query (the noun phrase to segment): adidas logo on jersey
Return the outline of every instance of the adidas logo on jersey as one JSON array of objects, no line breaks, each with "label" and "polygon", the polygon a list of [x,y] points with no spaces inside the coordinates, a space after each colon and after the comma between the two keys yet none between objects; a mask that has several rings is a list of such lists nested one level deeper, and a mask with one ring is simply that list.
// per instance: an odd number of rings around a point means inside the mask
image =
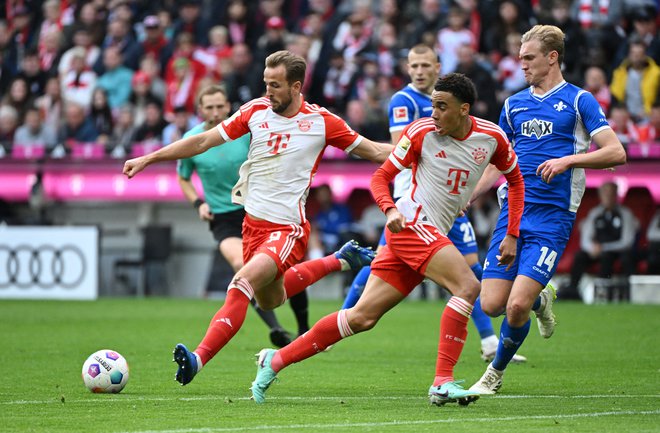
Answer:
[{"label": "adidas logo on jersey", "polygon": [[440,158],[447,158],[447,156],[444,150],[442,150],[436,154],[435,153],[435,157]]},{"label": "adidas logo on jersey", "polygon": [[259,125],[260,130],[261,129],[268,129],[269,127],[268,122],[265,122]]}]

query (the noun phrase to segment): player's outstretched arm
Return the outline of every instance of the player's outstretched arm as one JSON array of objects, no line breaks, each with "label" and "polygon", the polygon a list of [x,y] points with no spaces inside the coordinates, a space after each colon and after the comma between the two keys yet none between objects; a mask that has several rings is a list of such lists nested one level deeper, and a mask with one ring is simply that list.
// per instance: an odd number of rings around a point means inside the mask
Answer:
[{"label": "player's outstretched arm", "polygon": [[375,142],[363,137],[363,139],[357,147],[352,152],[352,154],[364,159],[370,160],[374,162],[383,163],[388,157],[394,148],[392,144]]},{"label": "player's outstretched arm", "polygon": [[210,148],[221,144],[225,141],[215,127],[206,132],[181,139],[174,142],[149,154],[126,161],[124,165],[123,172],[128,178],[131,178],[148,166],[158,162],[188,158],[198,154],[202,153]]},{"label": "player's outstretched arm", "polygon": [[473,202],[479,197],[491,189],[495,182],[500,178],[502,174],[499,169],[492,164],[489,164],[482,175],[477,184],[470,198],[469,203]]},{"label": "player's outstretched arm", "polygon": [[400,232],[405,226],[405,217],[397,210],[389,189],[389,184],[400,171],[389,159],[382,166],[377,169],[372,178],[370,187],[373,196],[377,204],[381,210],[387,217],[387,227],[394,233]]},{"label": "player's outstretched arm", "polygon": [[606,128],[597,133],[593,138],[594,143],[600,148],[594,151],[582,154],[572,155],[546,161],[537,167],[537,175],[540,175],[547,184],[556,176],[571,168],[583,168],[602,169],[624,164],[626,163],[626,153],[621,143],[612,129]]}]

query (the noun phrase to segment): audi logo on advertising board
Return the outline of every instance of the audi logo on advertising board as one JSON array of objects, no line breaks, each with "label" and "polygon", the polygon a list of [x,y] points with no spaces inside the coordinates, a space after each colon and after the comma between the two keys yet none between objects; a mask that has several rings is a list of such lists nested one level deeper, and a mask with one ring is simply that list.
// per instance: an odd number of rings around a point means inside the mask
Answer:
[{"label": "audi logo on advertising board", "polygon": [[98,229],[94,227],[1,227],[0,232],[0,298],[63,299],[96,299],[98,291]]},{"label": "audi logo on advertising board", "polygon": [[20,245],[12,248],[0,245],[0,264],[4,263],[4,272],[0,274],[0,289],[8,288],[13,285],[21,289],[29,288],[35,285],[43,289],[49,289],[59,286],[66,289],[73,289],[83,281],[86,271],[86,262],[82,251],[74,245],[66,245],[59,247],[47,244],[43,244],[36,247],[28,245]]}]

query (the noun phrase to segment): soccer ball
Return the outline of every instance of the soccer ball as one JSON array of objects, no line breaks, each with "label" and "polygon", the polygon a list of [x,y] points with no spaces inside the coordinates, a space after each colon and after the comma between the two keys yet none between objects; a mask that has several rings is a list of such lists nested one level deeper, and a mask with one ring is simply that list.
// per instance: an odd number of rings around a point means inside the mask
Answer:
[{"label": "soccer ball", "polygon": [[82,378],[85,385],[89,390],[95,393],[119,393],[127,384],[129,377],[129,367],[124,357],[117,352],[112,350],[104,349],[96,352],[89,356],[82,366]]}]

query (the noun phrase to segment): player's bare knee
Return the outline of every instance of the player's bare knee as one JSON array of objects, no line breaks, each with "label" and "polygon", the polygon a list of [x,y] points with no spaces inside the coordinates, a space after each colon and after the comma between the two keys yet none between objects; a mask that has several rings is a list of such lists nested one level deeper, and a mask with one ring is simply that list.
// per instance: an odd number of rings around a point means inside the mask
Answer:
[{"label": "player's bare knee", "polygon": [[371,317],[353,309],[349,316],[348,323],[352,331],[355,333],[363,332],[371,329],[375,326],[378,321],[378,318]]},{"label": "player's bare knee", "polygon": [[460,285],[452,294],[465,300],[471,304],[475,303],[480,291],[480,283],[475,279],[467,281]]},{"label": "player's bare knee", "polygon": [[505,313],[505,307],[497,303],[486,300],[482,297],[480,300],[481,304],[481,308],[484,313],[490,317],[498,317]]},{"label": "player's bare knee", "polygon": [[507,319],[510,324],[513,323],[521,325],[525,323],[529,316],[529,307],[521,300],[514,299],[509,301],[506,309]]}]

